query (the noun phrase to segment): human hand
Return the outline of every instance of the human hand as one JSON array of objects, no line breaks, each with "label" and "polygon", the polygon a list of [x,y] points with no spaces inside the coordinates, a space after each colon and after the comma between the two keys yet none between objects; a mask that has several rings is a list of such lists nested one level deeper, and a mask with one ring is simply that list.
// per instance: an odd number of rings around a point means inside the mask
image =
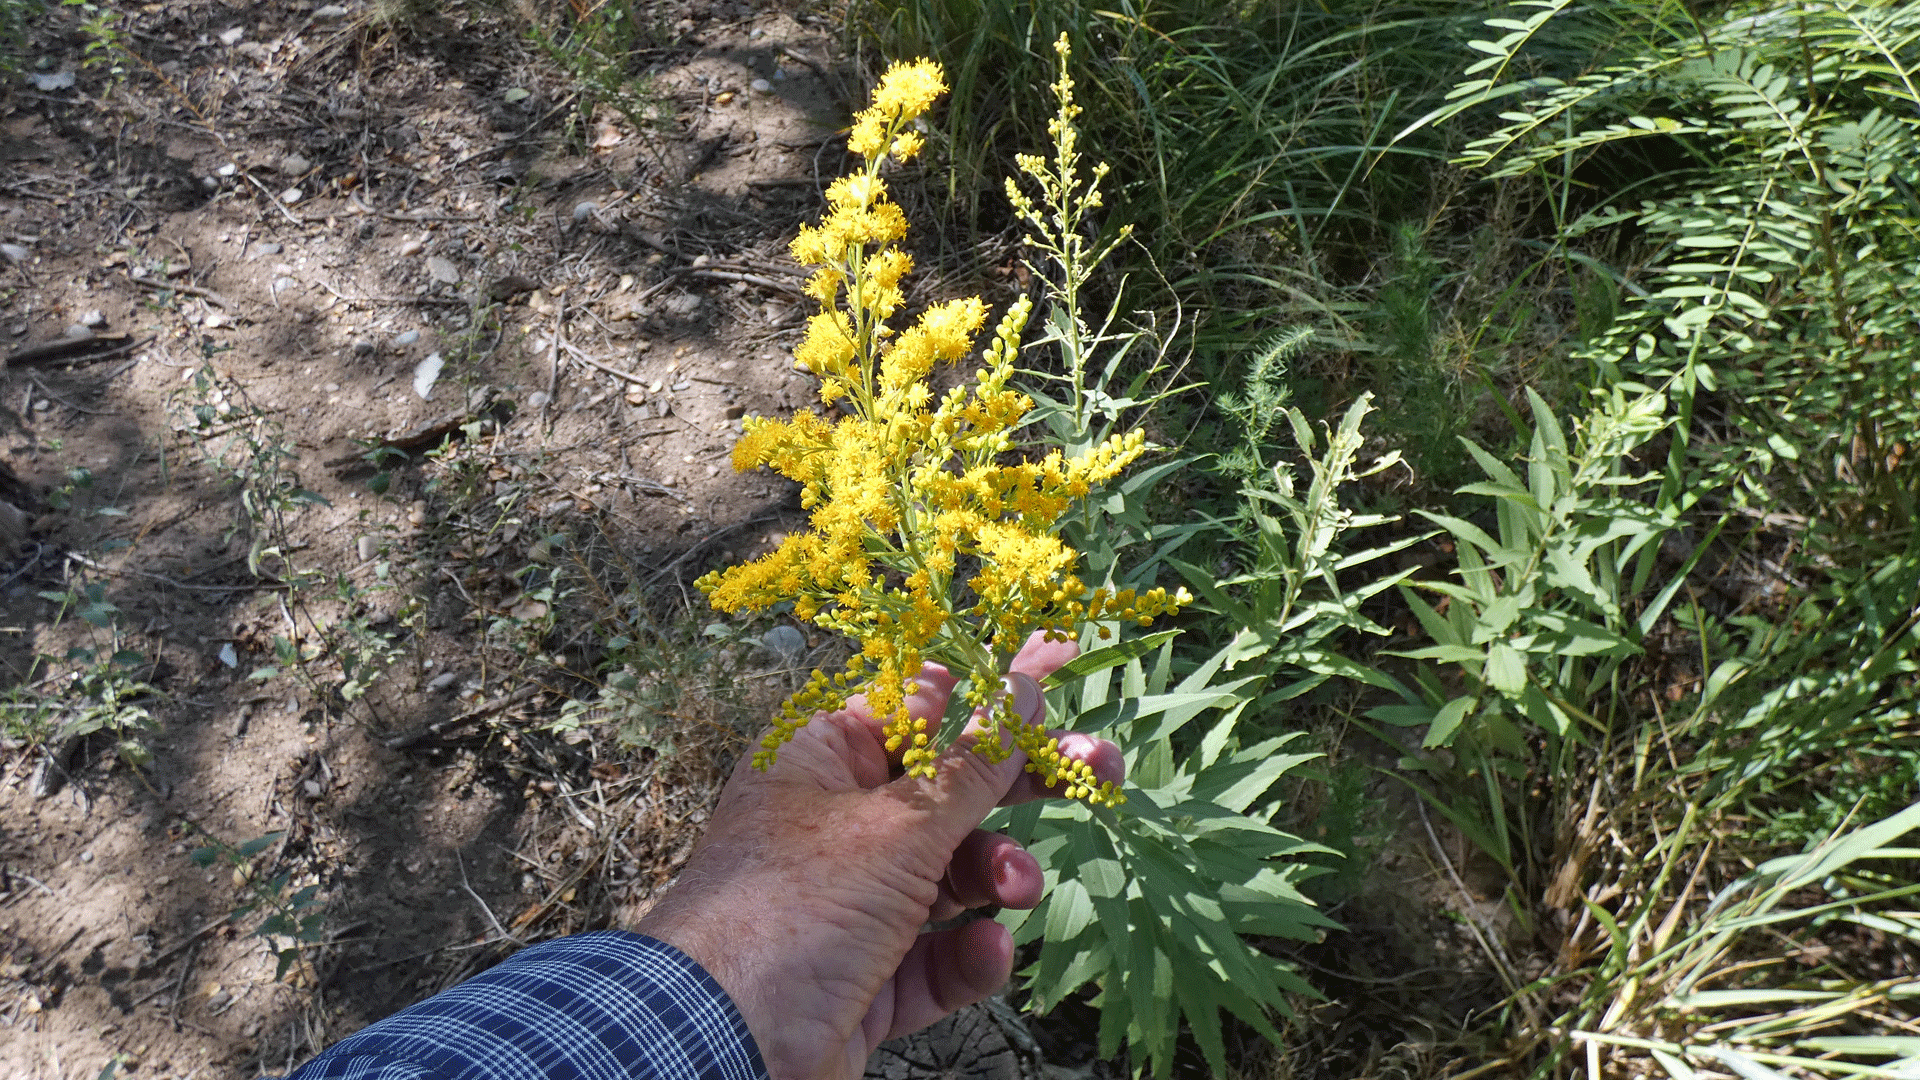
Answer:
[{"label": "human hand", "polygon": [[[895,778],[900,754],[887,754],[882,727],[855,697],[844,710],[816,715],[761,773],[742,760],[723,791],[706,832],[675,884],[633,929],[677,947],[710,972],[738,1006],[774,1080],[858,1077],[878,1043],[914,1031],[997,990],[1011,975],[1013,945],[1007,928],[988,918],[922,935],[923,924],[988,904],[1030,909],[1040,901],[1043,878],[1037,862],[1016,841],[976,828],[990,809],[1048,795],[1019,753],[995,764],[972,752],[971,730],[941,757],[934,779]],[[1015,709],[1031,722],[1044,708],[1039,682],[1078,652],[1073,642],[1048,642],[1036,633],[1010,664]],[[1121,781],[1125,763],[1113,742],[1081,734],[1059,734],[1062,754],[1089,763],[1099,780]],[[938,721],[956,681],[944,668],[928,664],[917,677],[907,703],[914,715]]]}]

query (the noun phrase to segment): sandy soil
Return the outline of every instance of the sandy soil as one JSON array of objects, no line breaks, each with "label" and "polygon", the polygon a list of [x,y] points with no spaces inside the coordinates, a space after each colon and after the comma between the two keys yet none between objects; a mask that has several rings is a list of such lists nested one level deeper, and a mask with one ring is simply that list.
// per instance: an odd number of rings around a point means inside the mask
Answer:
[{"label": "sandy soil", "polygon": [[[0,587],[10,737],[0,770],[0,1072],[19,1077],[93,1077],[112,1060],[149,1077],[237,1077],[284,1069],[341,1035],[491,964],[523,942],[606,923],[669,879],[691,840],[747,705],[784,690],[781,660],[752,643],[691,639],[652,674],[706,681],[668,714],[700,753],[619,743],[610,728],[548,733],[566,699],[592,700],[607,651],[577,620],[652,622],[708,562],[750,554],[792,520],[787,485],[725,467],[742,414],[791,410],[810,394],[784,357],[804,314],[784,242],[843,164],[844,82],[827,22],[770,6],[695,3],[661,25],[648,57],[663,119],[645,132],[606,105],[583,118],[568,83],[507,14],[451,3],[399,22],[367,9],[193,1],[120,6],[121,73],[83,63],[86,39],[66,9],[36,35],[33,74],[74,73],[74,85],[9,80],[0,103],[0,350],[12,353],[0,392],[0,435],[17,515]],[[127,733],[151,760],[122,756],[110,731],[44,746],[30,737],[29,715],[72,721],[81,692],[126,693],[152,724]],[[275,902],[320,919],[285,976],[258,928]],[[351,646],[384,643],[383,674],[358,698]],[[71,648],[139,654],[91,684]],[[313,651],[303,676],[274,653],[276,637]],[[710,684],[738,670],[729,699]]]}]

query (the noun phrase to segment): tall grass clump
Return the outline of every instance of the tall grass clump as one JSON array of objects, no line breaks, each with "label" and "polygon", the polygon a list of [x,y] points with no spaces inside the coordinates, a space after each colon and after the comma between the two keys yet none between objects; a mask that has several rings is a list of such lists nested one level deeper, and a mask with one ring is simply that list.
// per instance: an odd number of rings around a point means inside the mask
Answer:
[{"label": "tall grass clump", "polygon": [[1435,146],[1402,145],[1383,166],[1378,160],[1396,128],[1439,100],[1433,73],[1450,63],[1444,32],[1460,15],[1411,5],[1221,5],[1185,0],[1147,0],[1111,5],[1000,0],[964,4],[941,0],[862,0],[849,15],[852,34],[883,56],[925,54],[941,58],[956,83],[940,175],[961,228],[991,233],[1005,222],[988,179],[1008,171],[1011,149],[1043,141],[1048,115],[1025,90],[1047,80],[1051,42],[1063,33],[1074,43],[1074,78],[1087,108],[1082,134],[1112,166],[1113,221],[1141,223],[1138,248],[1121,251],[1116,275],[1145,283],[1133,306],[1160,307],[1174,300],[1206,309],[1222,333],[1281,314],[1310,314],[1330,328],[1344,327],[1349,316],[1323,286],[1366,274],[1384,221],[1419,202]]}]

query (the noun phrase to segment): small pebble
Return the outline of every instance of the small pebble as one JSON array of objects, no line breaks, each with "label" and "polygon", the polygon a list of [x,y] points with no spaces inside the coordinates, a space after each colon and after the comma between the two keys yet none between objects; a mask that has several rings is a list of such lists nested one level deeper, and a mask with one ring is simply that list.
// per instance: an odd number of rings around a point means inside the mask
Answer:
[{"label": "small pebble", "polygon": [[408,330],[397,335],[391,343],[396,347],[405,347],[416,343],[420,338],[420,332],[416,330]]},{"label": "small pebble", "polygon": [[325,392],[330,393],[338,392],[341,388],[340,384],[332,382],[324,384],[323,388]]},{"label": "small pebble", "polygon": [[432,388],[444,366],[444,361],[440,353],[434,351],[417,364],[414,373],[413,387],[417,396],[424,400],[430,400]]},{"label": "small pebble", "polygon": [[0,243],[0,255],[4,255],[9,261],[20,263],[28,261],[31,257],[31,250],[21,245],[9,243]]},{"label": "small pebble", "polygon": [[402,257],[410,257],[419,253],[424,250],[424,243],[416,238],[409,238],[401,242],[397,253]]},{"label": "small pebble", "polygon": [[351,350],[354,355],[365,357],[375,352],[376,346],[372,340],[365,338],[355,338],[351,343]]},{"label": "small pebble", "polygon": [[284,249],[282,244],[275,242],[263,242],[254,246],[255,250],[263,255],[269,256],[281,254]]},{"label": "small pebble", "polygon": [[246,31],[241,27],[234,27],[218,33],[218,38],[223,45],[234,46],[244,38]]},{"label": "small pebble", "polygon": [[281,201],[288,205],[292,205],[298,203],[303,197],[303,193],[301,189],[297,187],[292,187],[287,189],[280,194]]},{"label": "small pebble", "polygon": [[311,779],[303,781],[303,788],[306,794],[312,798],[319,798],[323,791],[322,785],[317,781]]},{"label": "small pebble", "polygon": [[462,278],[457,267],[449,260],[440,256],[429,256],[427,263],[429,274],[437,282],[448,285],[457,285]]},{"label": "small pebble", "polygon": [[38,91],[45,92],[51,92],[64,89],[72,88],[76,81],[74,73],[69,70],[49,74],[39,73],[29,74],[28,79]]},{"label": "small pebble", "polygon": [[771,93],[773,89],[771,82],[763,78],[757,78],[751,81],[750,86],[754,91],[761,93]]},{"label": "small pebble", "polygon": [[91,851],[85,851],[80,854],[79,861],[83,863],[91,863],[95,857]]},{"label": "small pebble", "polygon": [[312,13],[314,19],[319,20],[345,18],[348,13],[347,7],[337,4],[328,4],[316,8]]},{"label": "small pebble", "polygon": [[417,500],[410,505],[408,511],[408,522],[415,527],[423,525],[427,520],[427,507],[425,502]]},{"label": "small pebble", "polygon": [[550,395],[543,391],[534,391],[528,395],[527,401],[529,408],[539,408],[547,404],[551,399]]},{"label": "small pebble", "polygon": [[201,324],[208,329],[217,329],[228,325],[230,321],[228,317],[218,313],[208,313]]},{"label": "small pebble", "polygon": [[308,172],[312,167],[311,161],[298,153],[290,153],[281,160],[279,165],[280,171],[287,175],[296,177],[301,176]]},{"label": "small pebble", "polygon": [[273,284],[275,292],[282,292],[297,287],[299,283],[296,279],[288,276],[282,276],[275,279]]},{"label": "small pebble", "polygon": [[458,672],[448,671],[437,676],[427,684],[427,690],[436,692],[451,688],[458,679]]},{"label": "small pebble", "polygon": [[581,201],[574,206],[572,213],[573,219],[577,222],[583,222],[598,211],[598,205],[591,201]]},{"label": "small pebble", "polygon": [[80,319],[80,324],[90,329],[97,329],[106,325],[107,321],[102,311],[98,309],[92,309],[84,313]]},{"label": "small pebble", "polygon": [[225,178],[234,176],[237,172],[237,166],[232,163],[222,164],[215,172],[217,176]]},{"label": "small pebble", "polygon": [[51,402],[46,399],[39,399],[34,402],[33,407],[34,411],[39,412],[47,412],[51,407]]},{"label": "small pebble", "polygon": [[79,324],[75,324],[67,327],[64,332],[64,337],[74,339],[86,339],[94,336],[93,332],[89,327]]},{"label": "small pebble", "polygon": [[157,887],[165,887],[171,885],[172,879],[170,875],[163,875],[154,879],[153,884]]}]

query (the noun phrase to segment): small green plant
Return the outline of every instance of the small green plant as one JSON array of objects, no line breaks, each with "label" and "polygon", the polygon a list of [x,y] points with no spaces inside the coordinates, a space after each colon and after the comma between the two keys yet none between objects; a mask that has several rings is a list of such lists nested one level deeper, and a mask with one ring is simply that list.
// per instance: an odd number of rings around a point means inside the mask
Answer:
[{"label": "small green plant", "polygon": [[65,589],[40,591],[39,596],[58,606],[48,623],[57,628],[74,615],[86,626],[81,641],[70,646],[61,657],[35,655],[33,670],[50,672],[50,678],[25,680],[9,688],[1,705],[6,733],[25,742],[60,746],[69,740],[104,732],[113,738],[118,756],[130,765],[143,765],[151,756],[141,738],[159,725],[144,704],[158,695],[138,674],[149,663],[142,653],[124,647],[119,624],[120,608],[109,599],[104,583],[75,577]]},{"label": "small green plant", "polygon": [[27,45],[27,29],[42,12],[44,6],[36,0],[0,0],[0,74],[20,70],[22,57]]},{"label": "small green plant", "polygon": [[290,968],[300,961],[304,949],[325,942],[325,905],[318,882],[295,888],[293,870],[262,874],[255,864],[260,855],[281,842],[284,834],[275,831],[236,846],[204,832],[199,833],[206,842],[190,854],[194,863],[204,868],[222,864],[232,869],[235,882],[245,891],[245,899],[230,912],[229,920],[236,922],[256,913],[263,916],[252,935],[262,939],[277,960],[275,980],[283,979]]},{"label": "small green plant", "polygon": [[46,497],[47,503],[51,508],[63,511],[71,508],[78,493],[91,489],[94,479],[90,470],[75,465],[67,470],[65,482],[49,491]]},{"label": "small green plant", "polygon": [[655,36],[645,24],[642,5],[629,2],[594,3],[565,29],[551,30],[536,22],[529,25],[530,38],[573,79],[581,98],[573,112],[574,142],[585,143],[593,138],[588,129],[598,105],[605,104],[617,111],[643,137],[673,118],[671,103],[656,90],[652,78],[635,73],[639,52],[649,46]]},{"label": "small green plant", "polygon": [[[251,680],[262,681],[293,672],[318,691],[330,691],[345,705],[361,700],[381,675],[404,656],[399,631],[376,626],[365,612],[367,596],[392,589],[390,560],[376,561],[371,584],[361,585],[345,574],[296,564],[289,540],[292,517],[309,506],[329,505],[323,497],[299,484],[291,438],[270,411],[254,405],[241,384],[208,365],[195,372],[190,382],[169,401],[176,431],[192,440],[202,462],[231,485],[239,501],[247,539],[249,572],[262,577],[271,566],[287,590],[291,632],[274,637],[274,661],[250,672]],[[338,667],[338,679],[323,684],[312,665],[329,656]],[[329,600],[341,613],[336,619],[321,618],[313,609],[314,601]]]},{"label": "small green plant", "polygon": [[205,465],[229,482],[239,496],[249,540],[248,569],[259,577],[263,563],[272,560],[290,580],[304,576],[289,560],[285,546],[290,515],[309,505],[328,505],[323,497],[301,486],[291,466],[298,458],[291,448],[293,441],[270,411],[255,405],[238,382],[209,365],[196,370],[188,384],[169,399],[175,430],[193,441]]},{"label": "small green plant", "polygon": [[80,29],[86,40],[83,50],[84,65],[91,69],[105,69],[116,83],[127,75],[127,33],[121,25],[123,14],[109,6],[87,0],[60,0],[63,6],[76,9],[81,13]]},{"label": "small green plant", "polygon": [[[1418,692],[1403,692],[1403,703],[1376,707],[1366,715],[1385,724],[1424,728],[1422,747],[1447,752],[1406,758],[1405,767],[1426,774],[1445,792],[1434,805],[1512,876],[1537,870],[1538,806],[1510,790],[1521,777],[1576,778],[1576,754],[1632,731],[1625,669],[1684,584],[1684,573],[1654,580],[1662,539],[1681,523],[1676,483],[1660,485],[1651,501],[1633,498],[1633,488],[1658,485],[1661,473],[1632,471],[1634,451],[1674,422],[1667,394],[1634,384],[1596,391],[1571,440],[1544,400],[1529,392],[1534,423],[1522,475],[1471,441],[1461,443],[1488,477],[1458,490],[1490,501],[1496,527],[1490,532],[1465,516],[1419,512],[1450,535],[1458,562],[1454,580],[1427,580],[1400,591],[1432,644],[1397,653],[1425,663],[1413,669]],[[1443,597],[1445,608],[1426,602],[1420,591]]]},{"label": "small green plant", "polygon": [[743,743],[752,735],[740,719],[750,715],[745,699],[751,676],[744,668],[745,659],[757,643],[743,635],[743,626],[728,622],[702,624],[690,613],[662,617],[650,612],[644,598],[631,588],[612,603],[601,602],[596,610],[604,655],[598,667],[600,687],[594,698],[568,700],[551,728],[560,733],[598,724],[610,724],[621,746],[652,750],[663,755],[680,754],[690,746],[719,744],[730,753],[734,743]]}]

